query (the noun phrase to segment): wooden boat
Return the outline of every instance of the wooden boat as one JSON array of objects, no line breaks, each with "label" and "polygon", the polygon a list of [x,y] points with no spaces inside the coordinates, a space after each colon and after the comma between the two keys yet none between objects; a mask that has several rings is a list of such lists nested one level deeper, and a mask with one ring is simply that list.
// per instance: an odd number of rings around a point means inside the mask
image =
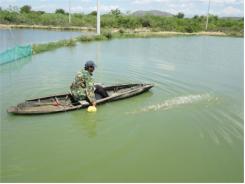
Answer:
[{"label": "wooden boat", "polygon": [[[71,94],[70,93],[66,93],[66,94],[55,95],[51,96],[33,99],[27,100],[25,102],[21,103],[16,106],[10,107],[7,111],[7,112],[15,114],[44,114],[62,112],[74,110],[88,107],[89,105],[88,101],[84,100],[79,102],[74,100]],[[137,95],[147,91],[154,86],[150,84],[124,84],[122,85],[117,85],[104,87],[104,88],[107,92],[109,95],[109,97],[103,98],[98,94],[95,94],[97,104],[102,104],[108,102],[119,100]]]}]

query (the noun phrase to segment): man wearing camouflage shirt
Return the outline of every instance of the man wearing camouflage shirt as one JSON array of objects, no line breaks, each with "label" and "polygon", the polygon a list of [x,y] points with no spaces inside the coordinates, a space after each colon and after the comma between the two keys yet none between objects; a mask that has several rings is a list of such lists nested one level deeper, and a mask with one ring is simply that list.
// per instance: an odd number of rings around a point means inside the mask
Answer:
[{"label": "man wearing camouflage shirt", "polygon": [[95,64],[93,61],[87,61],[83,70],[79,71],[75,77],[75,79],[70,87],[71,93],[76,101],[79,101],[84,100],[87,98],[92,105],[95,106],[96,106],[96,102],[95,95],[94,90],[95,92],[94,81],[92,77],[92,74],[94,70],[96,65]]}]

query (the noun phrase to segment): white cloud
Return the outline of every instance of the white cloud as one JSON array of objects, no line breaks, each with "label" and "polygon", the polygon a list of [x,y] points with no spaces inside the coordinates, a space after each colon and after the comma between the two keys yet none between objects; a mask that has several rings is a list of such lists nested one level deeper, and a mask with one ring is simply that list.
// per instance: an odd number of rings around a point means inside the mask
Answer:
[{"label": "white cloud", "polygon": [[228,6],[230,7],[227,7],[224,9],[223,10],[221,13],[225,16],[242,16],[243,15],[243,11],[240,10],[240,9],[232,7],[233,6]]},{"label": "white cloud", "polygon": [[[114,9],[117,9],[118,8],[119,10],[119,6],[117,5],[102,5],[101,4],[100,9],[102,13],[108,12]],[[97,7],[95,6],[90,6],[92,7],[88,7],[87,6],[86,11],[96,11],[97,9]]]},{"label": "white cloud", "polygon": [[[208,0],[133,0],[132,3],[135,4],[143,4],[160,3],[169,3],[174,4],[172,3],[176,4],[191,3],[207,3],[210,1]],[[211,0],[211,3],[214,4],[214,3],[217,4],[242,4],[243,2],[243,0]]]},{"label": "white cloud", "polygon": [[84,11],[84,7],[80,6],[74,6],[76,7],[71,7],[71,12],[74,13],[80,13]]},{"label": "white cloud", "polygon": [[[201,15],[206,14],[209,0],[109,0],[101,0],[101,13],[109,12],[110,10],[118,8],[123,12],[129,11],[144,10],[157,10],[166,11],[175,14],[179,12],[183,12],[187,16],[191,16],[196,14]],[[243,16],[243,0],[211,0],[211,4],[210,13],[222,16]],[[49,0],[35,0],[31,1],[28,1],[34,10],[43,10],[49,12],[54,12],[56,9],[61,8],[68,12],[69,0],[62,1],[56,0],[51,1]],[[71,4],[71,12],[81,12],[88,13],[92,11],[96,10],[96,0],[70,0]],[[0,6],[3,8],[8,8],[9,5],[21,7],[27,1],[21,0],[0,0]]]},{"label": "white cloud", "polygon": [[[138,9],[154,9],[154,7],[156,7],[155,9],[160,9],[160,10],[169,12],[175,14],[179,12],[182,12],[187,15],[191,16],[197,14],[206,14],[207,9],[209,0],[132,0],[132,4],[137,6]],[[211,6],[210,13],[214,14],[218,14],[222,16],[225,14],[225,16],[230,15],[244,16],[243,15],[243,0],[210,0],[211,4]]]},{"label": "white cloud", "polygon": [[[243,0],[211,0],[211,3],[224,4],[234,4],[237,3],[235,4],[242,3],[243,3]],[[210,0],[198,0],[201,2],[207,2]]]},{"label": "white cloud", "polygon": [[52,12],[56,10],[57,9],[59,8],[55,8],[57,7],[53,4],[43,4],[41,5],[33,6],[32,9],[33,10],[37,11],[40,10],[48,12]]},{"label": "white cloud", "polygon": [[0,3],[10,3],[8,4],[14,3],[17,1],[15,0],[0,0]]},{"label": "white cloud", "polygon": [[182,12],[186,14],[195,14],[197,13],[195,7],[196,6],[192,3],[187,3],[189,4],[171,4],[168,6],[168,10],[167,11],[173,14],[177,14],[178,12]]},{"label": "white cloud", "polygon": [[135,0],[131,3],[136,4],[143,4],[158,3],[163,3],[170,2],[170,0]]}]

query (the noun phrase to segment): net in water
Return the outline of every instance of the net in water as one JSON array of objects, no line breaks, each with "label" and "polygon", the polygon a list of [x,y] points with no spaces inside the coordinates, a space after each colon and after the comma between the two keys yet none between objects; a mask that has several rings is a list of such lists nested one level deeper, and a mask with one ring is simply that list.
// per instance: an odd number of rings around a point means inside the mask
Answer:
[{"label": "net in water", "polygon": [[1,53],[0,54],[0,65],[8,63],[25,57],[32,55],[32,46],[30,45],[27,45],[23,46],[17,46],[13,48],[9,49],[8,49],[5,51]]}]

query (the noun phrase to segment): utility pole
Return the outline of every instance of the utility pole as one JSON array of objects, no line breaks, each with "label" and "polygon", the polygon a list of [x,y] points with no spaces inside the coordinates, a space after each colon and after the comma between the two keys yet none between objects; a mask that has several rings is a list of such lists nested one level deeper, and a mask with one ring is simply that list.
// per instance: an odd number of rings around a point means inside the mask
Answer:
[{"label": "utility pole", "polygon": [[70,8],[71,4],[71,0],[69,0],[69,25],[71,22],[71,8],[70,10],[71,6]]},{"label": "utility pole", "polygon": [[209,15],[210,5],[210,1],[212,0],[209,0],[208,9],[207,15],[206,26],[206,32],[208,28]]},{"label": "utility pole", "polygon": [[100,0],[97,0],[97,35],[100,35]]}]

